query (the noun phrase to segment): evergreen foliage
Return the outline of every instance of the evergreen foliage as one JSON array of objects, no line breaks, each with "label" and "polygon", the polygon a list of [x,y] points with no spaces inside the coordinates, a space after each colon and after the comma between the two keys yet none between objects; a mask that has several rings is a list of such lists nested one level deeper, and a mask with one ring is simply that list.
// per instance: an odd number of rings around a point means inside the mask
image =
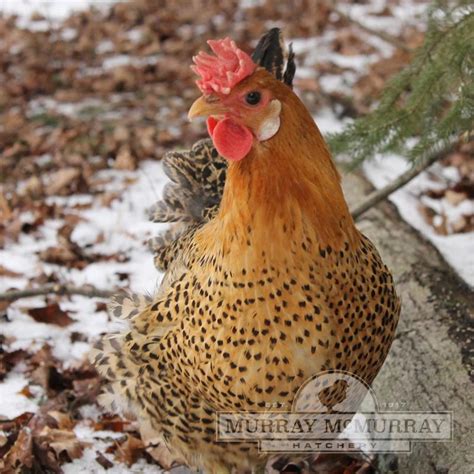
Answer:
[{"label": "evergreen foliage", "polygon": [[330,144],[334,154],[347,153],[351,160],[349,165],[352,169],[376,153],[395,151],[402,153],[415,163],[422,161],[448,147],[462,135],[469,137],[473,130],[474,116],[474,7],[472,2],[464,0],[446,1],[437,1],[429,8],[426,35],[423,45],[414,52],[411,63],[388,82],[374,111],[356,120],[340,133],[330,136]]}]

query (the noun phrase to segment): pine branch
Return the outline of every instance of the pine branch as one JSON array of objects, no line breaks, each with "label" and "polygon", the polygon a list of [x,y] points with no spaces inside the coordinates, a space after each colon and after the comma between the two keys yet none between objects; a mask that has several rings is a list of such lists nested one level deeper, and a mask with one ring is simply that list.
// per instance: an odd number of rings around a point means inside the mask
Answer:
[{"label": "pine branch", "polygon": [[410,169],[403,173],[393,181],[384,187],[371,193],[365,200],[354,208],[351,212],[352,216],[356,220],[363,214],[382,201],[409,182],[434,163],[445,156],[456,148],[456,144],[453,143],[446,147],[433,153],[425,159],[417,161]]},{"label": "pine branch", "polygon": [[[472,80],[474,44],[474,8],[467,5],[467,0],[455,0],[451,2],[436,0],[428,11],[427,28],[423,45],[413,52],[411,63],[388,81],[374,110],[368,114],[355,120],[341,132],[329,135],[329,143],[335,156],[342,153],[352,157],[346,168],[353,169],[376,154],[391,152],[404,152],[410,161],[423,164],[433,149],[437,148],[440,143],[449,144],[450,137],[462,135],[472,129],[472,117],[474,113],[474,84]],[[408,145],[414,138],[418,144],[412,147]]]},{"label": "pine branch", "polygon": [[378,37],[384,41],[390,44],[396,48],[404,51],[409,53],[413,50],[404,43],[397,38],[383,31],[376,30],[369,27],[343,12],[335,6],[329,5],[332,10],[336,13],[343,19],[348,22],[352,23],[364,31],[370,34]]},{"label": "pine branch", "polygon": [[51,294],[62,295],[78,295],[92,298],[96,297],[101,298],[109,298],[118,292],[117,291],[101,290],[91,286],[77,287],[69,285],[59,284],[50,284],[37,288],[18,290],[11,290],[1,293],[0,294],[0,301],[13,301],[24,298],[36,296],[43,296]]}]

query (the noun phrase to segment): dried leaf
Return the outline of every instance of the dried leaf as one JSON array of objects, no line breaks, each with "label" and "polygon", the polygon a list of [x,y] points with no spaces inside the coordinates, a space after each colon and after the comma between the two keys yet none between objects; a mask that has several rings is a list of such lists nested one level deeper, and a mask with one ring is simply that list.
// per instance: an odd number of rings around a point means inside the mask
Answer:
[{"label": "dried leaf", "polygon": [[[12,302],[10,301],[4,300],[0,300],[0,318],[2,318],[6,317],[8,307],[10,306]],[[1,368],[0,370],[0,377],[1,375]],[[0,361],[0,365],[1,367],[1,363]]]},{"label": "dried leaf", "polygon": [[30,421],[33,418],[34,414],[30,412],[25,412],[17,417],[11,420],[0,420],[0,430],[9,433],[9,432],[18,431],[23,427],[27,425]]},{"label": "dried leaf", "polygon": [[419,204],[419,211],[422,216],[424,219],[428,224],[432,225],[434,217],[436,216],[436,212],[434,210],[427,206]]},{"label": "dried leaf", "polygon": [[[16,441],[5,456],[4,465],[7,470],[3,472],[17,472],[18,468],[23,467],[32,468],[33,464],[33,451],[32,453],[33,439],[32,434],[30,429],[25,427],[20,432]],[[12,471],[8,471],[9,468]]]},{"label": "dried leaf", "polygon": [[65,462],[69,462],[82,456],[84,448],[90,446],[90,444],[79,440],[76,436],[73,431],[60,429],[52,429],[46,426],[39,435],[40,443],[44,443],[53,450],[58,460]]},{"label": "dried leaf", "polygon": [[7,373],[18,363],[24,360],[28,355],[26,351],[19,349],[21,350],[10,351],[12,352],[5,351],[0,354],[0,382],[4,378]]},{"label": "dried leaf", "polygon": [[38,198],[42,195],[43,185],[41,181],[38,176],[31,176],[26,182],[24,186],[19,194],[24,197],[29,196],[34,198]]},{"label": "dried leaf", "polygon": [[2,192],[0,192],[0,218],[6,220],[10,219],[12,215],[12,212],[6,198]]},{"label": "dried leaf", "polygon": [[71,318],[70,318],[67,312],[63,311],[57,303],[54,303],[47,306],[38,308],[33,308],[28,310],[28,313],[35,321],[48,324],[53,324],[57,325],[61,327],[65,327],[69,325],[75,321]]},{"label": "dried leaf", "polygon": [[73,380],[72,383],[74,393],[78,401],[79,399],[83,404],[91,403],[95,403],[101,387],[100,378],[97,376],[78,380]]},{"label": "dried leaf", "polygon": [[94,423],[94,430],[99,431],[127,432],[131,424],[131,420],[126,420],[117,415],[109,415],[105,414],[107,415],[102,415],[98,421]]},{"label": "dried leaf", "polygon": [[57,410],[52,410],[47,412],[47,415],[55,420],[57,427],[61,430],[71,430],[74,426],[75,424],[71,418],[72,417],[68,414]]},{"label": "dried leaf", "polygon": [[104,469],[108,469],[113,467],[115,465],[101,453],[98,451],[96,451],[96,457],[95,459],[97,463],[101,465]]},{"label": "dried leaf", "polygon": [[69,247],[63,246],[58,246],[54,247],[49,247],[43,251],[39,253],[39,256],[44,262],[61,265],[69,265],[76,261],[78,257]]},{"label": "dried leaf", "polygon": [[125,170],[131,170],[129,171],[135,170],[137,165],[136,160],[133,156],[129,148],[127,147],[122,147],[117,154],[114,166],[116,169]]},{"label": "dried leaf", "polygon": [[467,199],[467,194],[466,194],[462,192],[458,192],[451,190],[448,189],[445,194],[445,197],[449,203],[455,206],[459,205],[462,202]]},{"label": "dried leaf", "polygon": [[30,389],[31,388],[27,385],[24,386],[22,390],[21,389],[18,393],[30,399],[34,398],[34,396]]},{"label": "dried leaf", "polygon": [[117,449],[115,453],[115,456],[118,461],[127,464],[129,467],[135,463],[139,458],[143,456],[145,449],[143,442],[138,438],[131,435],[127,435],[126,439],[121,443],[117,444]]},{"label": "dried leaf", "polygon": [[299,89],[303,91],[320,92],[321,88],[319,83],[316,78],[303,78],[295,80],[295,86]]},{"label": "dried leaf", "polygon": [[64,190],[73,183],[78,180],[81,175],[80,169],[76,168],[64,168],[55,172],[49,176],[50,184],[46,188],[46,194],[51,195],[55,195]]},{"label": "dried leaf", "polygon": [[177,460],[175,456],[169,450],[163,442],[157,446],[153,446],[146,448],[146,452],[165,470],[167,471],[183,463]]}]

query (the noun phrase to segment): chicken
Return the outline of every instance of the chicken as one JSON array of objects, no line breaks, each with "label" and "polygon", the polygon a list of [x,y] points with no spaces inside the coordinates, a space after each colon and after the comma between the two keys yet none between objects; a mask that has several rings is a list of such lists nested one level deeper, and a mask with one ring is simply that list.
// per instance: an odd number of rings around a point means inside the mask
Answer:
[{"label": "chicken", "polygon": [[[162,285],[153,297],[133,295],[117,297],[110,305],[111,315],[128,320],[128,330],[102,339],[91,357],[108,384],[103,399],[111,407],[132,413],[167,445],[172,454],[191,467],[215,473],[261,469],[266,460],[255,443],[224,443],[216,439],[216,412],[261,411],[274,406],[287,411],[303,383],[321,372],[335,370],[350,372],[370,385],[381,367],[391,345],[401,308],[390,273],[372,243],[356,229],[344,198],[339,176],[325,142],[307,109],[290,88],[295,66],[290,55],[286,72],[282,72],[282,58],[278,32],[272,31],[259,51],[268,54],[268,64],[246,54],[229,39],[208,41],[215,56],[202,52],[194,59],[197,84],[203,95],[193,103],[188,115],[192,119],[205,115],[213,146],[201,141],[189,153],[168,155],[165,165],[175,184],[170,187],[164,203],[155,208],[155,218],[181,222],[181,226],[159,242],[156,263],[167,270]],[[324,394],[327,407],[340,403],[328,399],[330,392]]]}]

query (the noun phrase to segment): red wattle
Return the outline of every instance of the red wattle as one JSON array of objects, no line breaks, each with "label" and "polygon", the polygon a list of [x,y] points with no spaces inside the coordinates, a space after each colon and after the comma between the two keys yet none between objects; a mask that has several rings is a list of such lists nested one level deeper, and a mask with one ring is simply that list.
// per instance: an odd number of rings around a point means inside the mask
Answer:
[{"label": "red wattle", "polygon": [[238,124],[229,118],[225,118],[215,123],[208,121],[208,129],[210,132],[214,145],[219,153],[226,159],[234,161],[238,161],[244,158],[249,152],[252,147],[253,141],[253,136],[248,128]]},{"label": "red wattle", "polygon": [[208,116],[206,123],[208,132],[212,139],[214,129],[218,122],[218,120],[211,116],[209,118]]}]

